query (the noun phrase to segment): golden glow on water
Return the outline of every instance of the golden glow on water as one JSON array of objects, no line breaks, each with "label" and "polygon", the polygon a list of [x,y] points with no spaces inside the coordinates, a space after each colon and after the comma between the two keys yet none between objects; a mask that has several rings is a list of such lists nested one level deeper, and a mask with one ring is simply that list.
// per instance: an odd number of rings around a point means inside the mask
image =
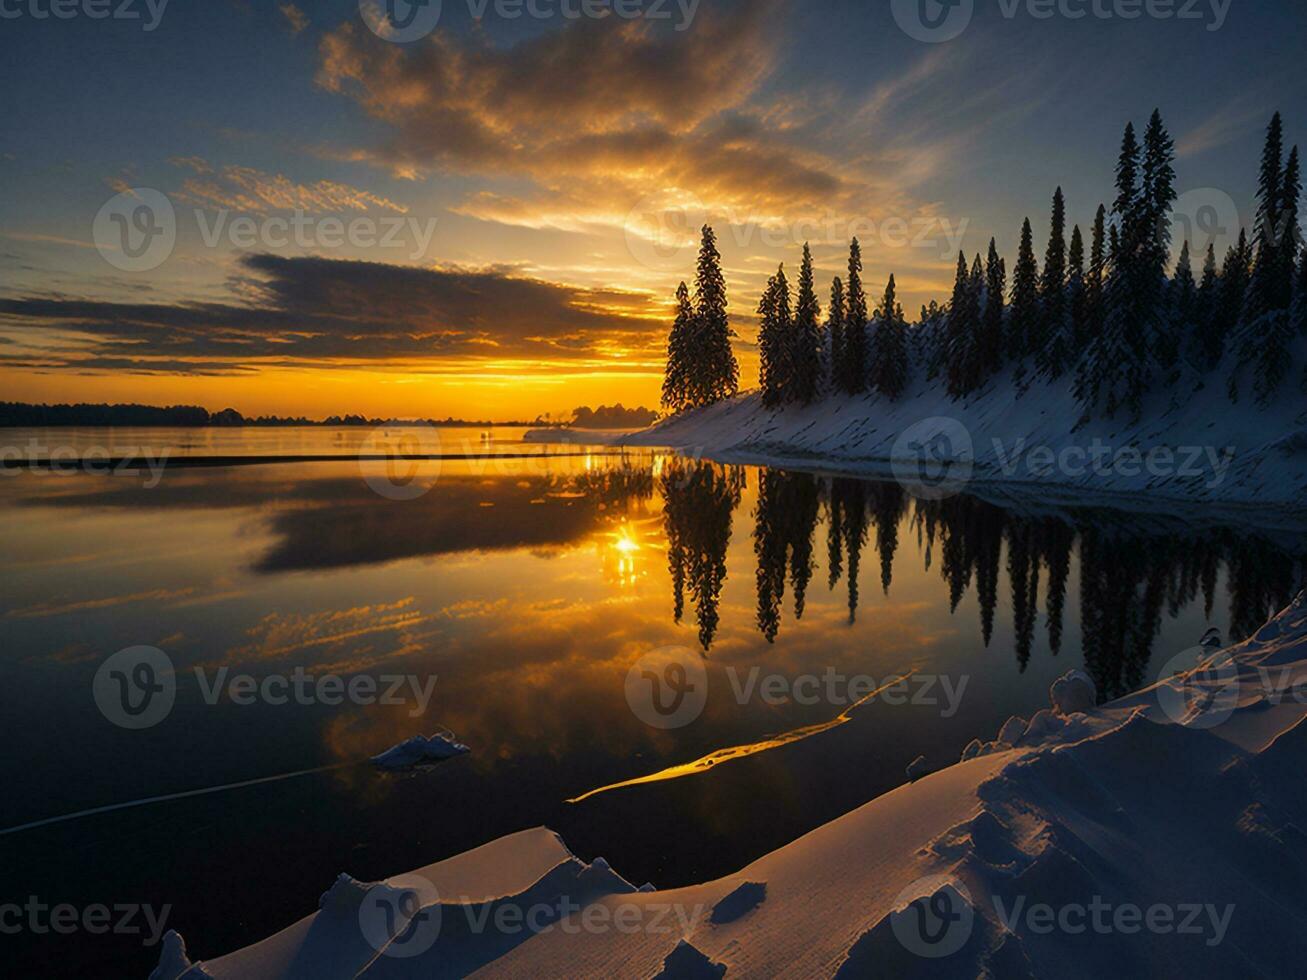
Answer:
[{"label": "golden glow on water", "polygon": [[721,749],[688,763],[669,767],[651,774],[599,787],[566,801],[575,804],[600,794],[622,788],[705,774],[719,764],[752,756],[803,740],[830,730],[851,720],[852,713],[879,694],[905,681],[917,672],[914,668],[866,695],[836,717],[826,722],[801,727],[752,743]]}]

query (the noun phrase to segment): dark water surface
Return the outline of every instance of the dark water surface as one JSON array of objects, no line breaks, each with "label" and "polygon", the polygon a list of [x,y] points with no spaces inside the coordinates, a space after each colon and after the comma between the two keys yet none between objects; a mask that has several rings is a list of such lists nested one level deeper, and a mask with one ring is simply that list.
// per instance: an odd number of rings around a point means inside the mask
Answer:
[{"label": "dark water surface", "polygon": [[[1304,529],[1268,531],[1102,509],[1004,508],[969,497],[917,502],[896,485],[700,463],[661,454],[422,463],[412,500],[376,492],[395,476],[380,464],[336,463],[170,471],[150,489],[140,477],[26,472],[0,476],[0,619],[4,626],[0,665],[0,829],[90,808],[330,766],[323,772],[107,813],[0,836],[0,902],[165,904],[195,958],[210,958],[260,939],[310,912],[339,871],[367,880],[402,872],[532,825],[550,825],[585,859],[603,855],[624,877],[666,888],[725,874],[905,781],[903,768],[918,755],[944,766],[974,737],[992,738],[1005,718],[1045,707],[1049,683],[1071,667],[1085,667],[1107,698],[1153,680],[1166,659],[1195,644],[1210,623],[1237,640],[1288,601],[1304,576]],[[401,704],[206,703],[194,667],[209,681],[230,675],[401,676],[435,686],[424,714],[408,687]],[[162,649],[176,666],[176,705],[158,725],[135,731],[113,725],[93,699],[93,677],[109,654],[140,644]],[[646,653],[669,645],[691,649],[706,669],[707,703],[690,723],[663,731],[645,724],[628,703],[628,671]],[[135,936],[35,935],[1,939],[14,961],[143,977],[158,957]],[[451,727],[472,754],[411,778],[377,774],[365,761],[404,737]],[[696,774],[566,800],[726,749],[832,721],[847,711],[847,722]],[[883,683],[915,669],[906,704],[876,699],[849,712],[850,676]],[[823,680],[783,695],[802,676]],[[119,445],[146,441],[120,432]]]}]

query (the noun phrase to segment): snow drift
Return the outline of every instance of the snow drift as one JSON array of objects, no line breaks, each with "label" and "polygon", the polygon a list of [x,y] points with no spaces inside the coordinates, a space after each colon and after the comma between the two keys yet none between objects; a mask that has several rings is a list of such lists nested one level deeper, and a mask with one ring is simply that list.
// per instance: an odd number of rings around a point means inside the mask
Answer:
[{"label": "snow drift", "polygon": [[[546,829],[524,831],[384,883],[366,885],[344,876],[325,894],[319,911],[255,946],[202,963],[192,963],[178,934],[170,933],[153,980],[213,978],[476,976],[801,977],[1003,977],[1298,976],[1307,957],[1307,793],[1301,778],[1307,744],[1307,600],[1307,592],[1246,642],[1222,652],[1209,643],[1163,667],[1156,685],[1096,709],[1090,680],[1074,672],[1053,685],[1050,707],[1028,720],[1011,718],[990,741],[973,743],[958,763],[894,790],[723,879],[674,890],[635,889],[599,859],[585,865]],[[359,921],[372,896],[426,893],[440,929],[411,947],[418,915],[396,916],[380,942],[366,942]]]}]

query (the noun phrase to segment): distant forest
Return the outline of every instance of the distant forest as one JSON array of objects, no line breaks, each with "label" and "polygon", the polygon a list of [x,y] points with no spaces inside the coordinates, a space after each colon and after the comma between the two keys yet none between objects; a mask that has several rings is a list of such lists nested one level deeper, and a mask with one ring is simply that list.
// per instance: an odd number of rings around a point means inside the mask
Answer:
[{"label": "distant forest", "polygon": [[[231,407],[215,413],[198,406],[151,406],[135,404],[60,404],[54,405],[0,402],[0,427],[178,427],[241,426],[290,427],[313,426],[398,426],[424,424],[451,427],[538,426],[569,424],[541,417],[528,421],[491,422],[486,420],[444,419],[395,419],[369,418],[359,415],[334,415],[322,420],[273,416],[246,417]],[[572,425],[581,428],[613,428],[642,427],[652,423],[658,416],[646,408],[625,408],[619,403],[594,409],[584,406],[574,409]]]}]

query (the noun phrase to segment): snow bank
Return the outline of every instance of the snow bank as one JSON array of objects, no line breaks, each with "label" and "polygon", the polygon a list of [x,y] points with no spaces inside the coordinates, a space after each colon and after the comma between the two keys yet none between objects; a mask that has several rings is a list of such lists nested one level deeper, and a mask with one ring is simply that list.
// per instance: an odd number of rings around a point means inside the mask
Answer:
[{"label": "snow bank", "polygon": [[[441,929],[419,955],[405,956],[401,924],[394,942],[362,943],[358,916],[374,887],[347,880],[317,914],[248,949],[192,967],[179,937],[170,933],[156,978],[398,977],[476,975],[480,977],[1032,977],[1299,976],[1307,955],[1307,835],[1307,792],[1300,777],[1307,759],[1307,688],[1307,597],[1306,592],[1248,641],[1224,652],[1209,648],[1186,667],[1165,664],[1155,685],[1098,709],[1086,702],[1085,679],[1071,674],[1054,685],[1050,705],[1028,721],[1012,718],[995,738],[958,763],[900,787],[720,880],[670,891],[637,891],[599,860],[586,866],[545,829],[524,832],[415,872],[430,888]],[[503,913],[537,905],[565,910],[524,929],[503,925]],[[390,895],[412,875],[389,881]]]},{"label": "snow bank", "polygon": [[[663,421],[649,429],[617,439],[619,445],[667,447],[723,461],[829,470],[849,474],[931,480],[917,471],[925,452],[928,464],[948,456],[954,464],[946,486],[973,489],[996,486],[1127,495],[1142,494],[1192,501],[1293,504],[1307,499],[1307,402],[1292,378],[1271,404],[1259,408],[1248,394],[1237,404],[1229,403],[1219,371],[1156,391],[1145,400],[1141,422],[1131,423],[1125,418],[1084,420],[1069,379],[1035,383],[1020,397],[1009,375],[1001,375],[970,399],[954,402],[937,382],[917,381],[899,401],[891,403],[876,396],[831,398],[811,405],[767,409],[755,392]],[[942,433],[948,439],[942,448],[931,438]]]}]

